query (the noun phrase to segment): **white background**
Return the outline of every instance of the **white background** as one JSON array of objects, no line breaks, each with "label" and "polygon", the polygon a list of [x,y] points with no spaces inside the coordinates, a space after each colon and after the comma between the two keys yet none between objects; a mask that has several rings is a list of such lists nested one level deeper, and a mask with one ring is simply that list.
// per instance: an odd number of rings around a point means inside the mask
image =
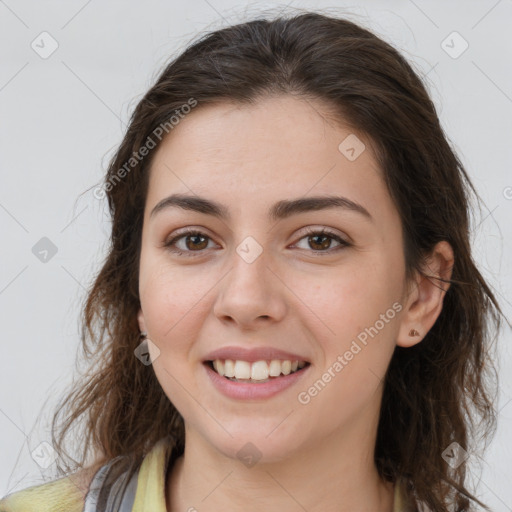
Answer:
[{"label": "white background", "polygon": [[[31,451],[48,438],[48,422],[56,400],[71,383],[78,344],[78,314],[86,291],[106,250],[109,227],[106,205],[85,190],[100,180],[109,160],[121,138],[130,113],[167,61],[201,33],[246,20],[266,8],[285,7],[285,3],[258,2],[239,5],[230,0],[190,0],[186,2],[74,0],[70,1],[0,0],[0,121],[0,223],[2,239],[0,275],[0,306],[3,356],[0,360],[0,495],[51,479],[53,468],[43,469],[31,458]],[[512,318],[511,292],[512,234],[512,149],[512,0],[453,1],[406,1],[324,2],[296,0],[290,6],[343,15],[370,28],[403,52],[427,82],[443,125],[487,207],[476,213],[473,232],[475,260],[500,300],[508,320]],[[496,511],[512,511],[512,392],[511,333],[506,324],[499,342],[500,389],[498,431],[483,460],[471,471],[477,494]],[[455,30],[470,44],[466,51],[454,59],[440,45]],[[44,60],[32,48],[45,30],[59,43],[56,51]],[[43,264],[31,250],[42,237],[49,237],[59,252]],[[462,49],[463,40],[451,38],[454,51]]]}]

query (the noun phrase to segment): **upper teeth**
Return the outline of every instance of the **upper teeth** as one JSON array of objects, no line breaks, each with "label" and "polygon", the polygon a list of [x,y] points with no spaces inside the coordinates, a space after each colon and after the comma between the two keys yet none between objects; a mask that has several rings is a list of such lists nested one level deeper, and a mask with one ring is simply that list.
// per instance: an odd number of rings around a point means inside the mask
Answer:
[{"label": "upper teeth", "polygon": [[213,361],[213,367],[219,375],[239,379],[265,380],[271,377],[277,377],[282,374],[287,375],[296,370],[302,368],[306,365],[306,361],[272,360],[268,362],[264,360],[258,361],[251,363],[246,361],[238,360],[234,361],[229,359],[223,360],[218,359]]}]

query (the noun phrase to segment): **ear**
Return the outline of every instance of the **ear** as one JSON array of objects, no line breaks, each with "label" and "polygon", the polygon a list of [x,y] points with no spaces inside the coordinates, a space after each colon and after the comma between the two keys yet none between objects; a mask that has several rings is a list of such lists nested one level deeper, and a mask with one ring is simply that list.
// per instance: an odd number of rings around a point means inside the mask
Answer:
[{"label": "ear", "polygon": [[[414,282],[409,284],[409,288],[396,344],[403,347],[410,347],[422,341],[436,321],[442,310],[444,296],[450,285],[435,278],[451,279],[454,262],[453,249],[447,241],[441,241],[435,247],[426,260],[422,270],[425,276],[417,272]],[[411,333],[413,329],[420,334]]]},{"label": "ear", "polygon": [[143,332],[147,332],[145,324],[144,315],[141,308],[140,308],[137,314],[137,317],[140,331]]}]

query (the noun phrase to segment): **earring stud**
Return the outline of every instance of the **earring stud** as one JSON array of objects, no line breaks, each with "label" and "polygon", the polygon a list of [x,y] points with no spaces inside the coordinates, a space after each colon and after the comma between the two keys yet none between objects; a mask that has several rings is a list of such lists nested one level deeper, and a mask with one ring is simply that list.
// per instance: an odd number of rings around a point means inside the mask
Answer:
[{"label": "earring stud", "polygon": [[143,331],[141,331],[140,334],[140,336],[144,338],[145,337],[147,336],[147,332]]},{"label": "earring stud", "polygon": [[420,336],[420,333],[415,329],[411,329],[409,333],[409,336],[413,337],[418,336]]}]

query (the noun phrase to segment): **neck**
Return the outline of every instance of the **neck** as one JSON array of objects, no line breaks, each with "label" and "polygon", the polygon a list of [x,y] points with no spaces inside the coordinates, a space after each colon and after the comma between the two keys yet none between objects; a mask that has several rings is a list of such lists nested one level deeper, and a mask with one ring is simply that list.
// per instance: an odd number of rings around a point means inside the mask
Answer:
[{"label": "neck", "polygon": [[335,433],[316,442],[308,447],[302,447],[296,454],[278,462],[267,463],[259,462],[250,468],[246,467],[238,460],[226,456],[211,447],[207,441],[195,431],[187,432],[184,455],[178,459],[168,475],[166,498],[168,512],[208,509],[212,512],[224,512],[228,510],[243,510],[248,512],[279,511],[318,512],[328,510],[343,512],[353,512],[357,510],[372,510],[382,512],[393,512],[394,487],[392,483],[381,481],[373,460],[374,443],[368,442],[374,433],[355,424],[352,433]]}]

